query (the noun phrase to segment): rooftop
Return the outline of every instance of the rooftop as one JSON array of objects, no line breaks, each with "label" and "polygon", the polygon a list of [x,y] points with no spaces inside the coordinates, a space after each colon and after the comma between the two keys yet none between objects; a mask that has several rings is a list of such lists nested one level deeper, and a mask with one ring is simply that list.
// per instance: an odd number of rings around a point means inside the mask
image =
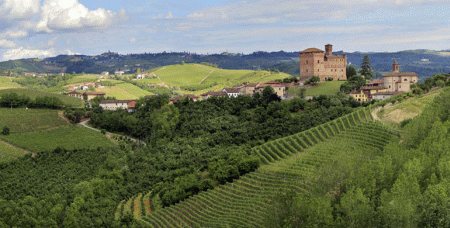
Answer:
[{"label": "rooftop", "polygon": [[307,49],[306,49],[300,52],[301,53],[324,53],[324,51],[317,48],[309,48]]}]

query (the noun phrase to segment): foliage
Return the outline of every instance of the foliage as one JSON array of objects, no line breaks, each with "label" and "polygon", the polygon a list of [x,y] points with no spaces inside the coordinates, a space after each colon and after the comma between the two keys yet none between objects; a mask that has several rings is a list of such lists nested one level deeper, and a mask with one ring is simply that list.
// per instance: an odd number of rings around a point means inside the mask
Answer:
[{"label": "foliage", "polygon": [[20,98],[29,98],[30,102],[38,97],[42,98],[47,97],[47,99],[54,101],[59,100],[63,103],[64,106],[69,107],[81,107],[82,105],[82,100],[77,98],[64,95],[56,94],[35,90],[28,89],[24,89],[18,88],[20,89],[10,89],[0,90],[0,96],[2,96],[8,94],[16,94]]},{"label": "foliage", "polygon": [[345,93],[348,93],[355,89],[358,89],[363,86],[366,85],[366,80],[364,77],[356,75],[354,75],[347,80],[347,82],[341,85],[340,90],[341,91]]},{"label": "foliage", "polygon": [[370,60],[368,55],[365,55],[362,61],[361,67],[359,72],[362,77],[364,77],[364,79],[369,80],[373,77],[373,72],[371,66]]},{"label": "foliage", "polygon": [[88,148],[95,148],[103,146],[112,146],[114,145],[105,135],[80,126],[65,126],[49,130],[19,134],[11,134],[7,136],[2,136],[3,139],[13,144],[34,152],[38,152],[52,150],[58,147],[70,150]]},{"label": "foliage", "polygon": [[4,126],[2,131],[2,135],[9,135],[10,134],[10,130],[9,128],[10,127]]},{"label": "foliage", "polygon": [[348,79],[352,77],[353,76],[357,75],[357,71],[356,70],[353,66],[350,65],[346,67],[346,78]]},{"label": "foliage", "polygon": [[57,110],[44,109],[40,109],[10,108],[0,108],[0,126],[8,126],[11,134],[31,132],[43,130],[50,129],[57,127],[70,125],[63,119],[59,116]]},{"label": "foliage", "polygon": [[312,76],[311,78],[305,81],[306,86],[307,85],[310,84],[314,85],[318,82],[320,82],[320,78],[316,76]]}]

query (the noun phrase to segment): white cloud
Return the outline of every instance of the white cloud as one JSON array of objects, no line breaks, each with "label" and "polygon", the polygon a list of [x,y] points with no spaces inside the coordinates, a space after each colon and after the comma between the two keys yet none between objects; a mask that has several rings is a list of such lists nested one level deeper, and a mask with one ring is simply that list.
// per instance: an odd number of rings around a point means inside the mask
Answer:
[{"label": "white cloud", "polygon": [[33,17],[35,15],[39,12],[40,0],[0,0],[0,18],[6,19],[9,20],[21,20]]},{"label": "white cloud", "polygon": [[20,47],[19,48],[13,49],[8,50],[7,52],[3,54],[3,60],[10,60],[26,58],[38,58],[46,57],[55,56],[55,51],[54,49],[44,50],[35,49],[31,49]]},{"label": "white cloud", "polygon": [[36,31],[52,32],[58,29],[75,29],[87,27],[94,27],[99,28],[108,26],[116,22],[127,18],[127,12],[123,9],[116,13],[112,12],[112,11],[101,8],[94,10],[90,10],[76,0],[45,0],[41,8],[41,17],[36,26]]},{"label": "white cloud", "polygon": [[68,49],[66,50],[60,54],[74,55],[81,55],[81,53],[72,52],[72,51]]},{"label": "white cloud", "polygon": [[173,13],[169,11],[166,15],[162,14],[158,14],[157,16],[153,16],[152,19],[164,19],[162,18],[167,19],[173,18]]},{"label": "white cloud", "polygon": [[15,47],[15,43],[11,41],[2,39],[0,41],[0,48],[13,48]]},{"label": "white cloud", "polygon": [[137,41],[137,39],[136,38],[132,38],[128,41],[131,43],[136,43]]},{"label": "white cloud", "polygon": [[24,37],[28,35],[28,32],[24,30],[9,30],[4,33],[5,36],[9,38],[19,38]]},{"label": "white cloud", "polygon": [[256,0],[254,1],[244,1],[227,5],[210,7],[204,8],[196,11],[187,16],[189,20],[182,23],[189,23],[191,27],[211,27],[221,25],[239,24],[243,23],[262,24],[268,24],[278,22],[279,20],[302,21],[326,20],[347,18],[351,15],[375,10],[381,8],[391,9],[392,8],[405,8],[413,5],[424,4],[433,4],[437,3],[449,5],[450,1],[446,0],[361,0],[300,0]]}]

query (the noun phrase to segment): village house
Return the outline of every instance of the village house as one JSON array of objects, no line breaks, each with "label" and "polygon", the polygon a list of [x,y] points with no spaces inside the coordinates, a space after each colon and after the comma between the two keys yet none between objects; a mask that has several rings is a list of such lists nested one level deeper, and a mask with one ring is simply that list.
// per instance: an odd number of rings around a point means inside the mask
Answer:
[{"label": "village house", "polygon": [[204,100],[208,99],[213,96],[228,96],[226,92],[206,92],[208,93],[201,94],[202,100]]},{"label": "village house", "polygon": [[387,74],[383,76],[383,80],[384,86],[388,88],[386,89],[390,92],[398,91],[407,92],[411,90],[410,85],[418,82],[418,75],[414,72],[400,72],[399,69],[399,65],[397,61],[395,59],[393,66],[393,72]]},{"label": "village house", "polygon": [[319,77],[321,82],[329,80],[331,78],[334,80],[346,80],[347,55],[345,54],[342,56],[332,54],[332,45],[328,43],[325,47],[325,51],[315,48],[309,48],[303,51],[299,52],[300,66],[300,81],[304,82],[313,76]]},{"label": "village house", "polygon": [[110,75],[109,74],[109,72],[107,71],[103,71],[101,74],[101,75],[106,76]]},{"label": "village house", "polygon": [[255,91],[255,90],[258,85],[257,83],[248,83],[244,85],[240,88],[240,94],[245,95],[253,95]]},{"label": "village house", "polygon": [[256,93],[257,92],[262,93],[262,92],[266,86],[268,86],[272,87],[274,91],[277,95],[278,96],[283,98],[284,96],[285,98],[285,93],[286,87],[284,83],[276,82],[277,81],[272,81],[270,82],[265,82],[267,83],[257,85],[254,92]]},{"label": "village house", "polygon": [[126,72],[122,71],[115,71],[115,75],[120,76],[124,74]]},{"label": "village house", "polygon": [[104,97],[106,94],[103,92],[86,92],[87,96],[87,100],[89,101],[97,97]]},{"label": "village house", "polygon": [[79,98],[79,99],[83,99],[83,93],[82,93],[75,91],[71,91],[66,94],[69,96]]},{"label": "village house", "polygon": [[36,73],[32,72],[24,72],[23,75],[26,76],[31,76],[35,77],[36,75]]},{"label": "village house", "polygon": [[169,99],[169,103],[175,103],[180,100],[187,99],[185,98],[189,97],[189,99],[195,102],[198,101],[199,97],[192,94],[184,94],[186,95],[176,97],[172,97]]},{"label": "village house", "polygon": [[240,95],[240,89],[238,88],[225,88],[221,91],[224,92],[228,95],[229,99],[231,97],[237,98],[236,97]]},{"label": "village house", "polygon": [[104,110],[113,111],[120,109],[123,109],[128,111],[129,112],[133,112],[135,108],[136,102],[136,100],[104,100],[100,102],[100,108],[101,106]]}]

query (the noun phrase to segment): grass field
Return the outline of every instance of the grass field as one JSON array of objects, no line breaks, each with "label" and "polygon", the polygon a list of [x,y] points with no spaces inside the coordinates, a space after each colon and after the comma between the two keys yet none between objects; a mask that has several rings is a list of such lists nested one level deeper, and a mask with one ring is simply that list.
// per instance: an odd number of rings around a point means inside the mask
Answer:
[{"label": "grass field", "polygon": [[144,90],[132,84],[128,83],[122,83],[115,86],[108,87],[110,86],[106,86],[102,88],[97,88],[96,91],[98,92],[102,92],[106,93],[106,97],[107,96],[115,97],[117,99],[137,99],[143,96],[150,95],[154,94],[152,93]]},{"label": "grass field", "polygon": [[9,126],[11,134],[30,132],[44,130],[62,126],[70,125],[66,121],[59,116],[57,110],[42,109],[36,109],[14,108],[13,109],[7,108],[0,108],[0,130],[5,126]]},{"label": "grass field", "polygon": [[[330,95],[335,95],[338,91],[339,93],[340,86],[346,81],[327,81],[329,82],[324,82],[318,83],[314,86],[310,88],[307,89],[305,95],[308,96]],[[286,92],[289,94],[297,94],[299,89],[300,88],[292,88],[294,89],[290,89]]]},{"label": "grass field", "polygon": [[398,123],[406,119],[414,117],[422,113],[425,107],[432,102],[434,98],[442,92],[442,89],[438,89],[426,94],[421,95],[416,97],[413,97],[399,103],[393,105],[390,103],[383,108],[384,110],[380,116],[383,121],[388,122]]},{"label": "grass field", "polygon": [[60,94],[55,94],[47,92],[30,89],[18,88],[14,89],[10,89],[0,90],[0,97],[2,94],[14,92],[18,94],[19,95],[25,95],[31,98],[31,99],[35,99],[37,97],[42,97],[47,96],[56,97],[60,99],[66,106],[77,107],[81,107],[83,104],[82,100],[72,97]]},{"label": "grass field", "polygon": [[99,75],[93,74],[86,74],[82,75],[76,76],[66,82],[69,84],[73,84],[87,82],[96,82],[98,80],[97,77]]},{"label": "grass field", "polygon": [[27,153],[26,151],[17,147],[12,146],[7,143],[0,141],[0,163],[3,162],[8,162],[16,159],[20,157],[21,157]]},{"label": "grass field", "polygon": [[0,77],[0,89],[16,88],[21,87],[20,85],[14,82],[11,82],[11,79],[8,77]]},{"label": "grass field", "polygon": [[103,134],[80,126],[64,126],[49,130],[31,132],[20,134],[11,134],[7,136],[1,136],[1,138],[10,143],[33,152],[38,152],[52,150],[58,147],[70,150],[77,149],[88,148],[93,149],[102,146],[114,146],[116,145]]}]

